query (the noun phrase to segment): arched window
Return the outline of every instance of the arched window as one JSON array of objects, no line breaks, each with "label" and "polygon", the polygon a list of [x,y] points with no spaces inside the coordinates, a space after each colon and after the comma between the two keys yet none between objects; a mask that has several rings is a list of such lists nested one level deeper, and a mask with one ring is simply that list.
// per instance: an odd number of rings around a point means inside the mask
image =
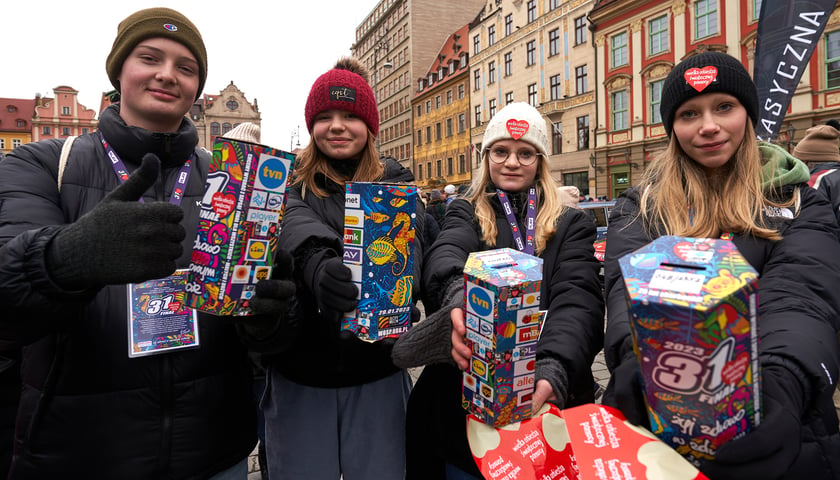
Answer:
[{"label": "arched window", "polygon": [[222,124],[222,133],[223,135],[229,132],[232,128],[231,124],[227,122],[226,122]]},{"label": "arched window", "polygon": [[220,124],[217,122],[212,122],[211,125],[211,135],[212,135],[216,136],[221,134]]}]

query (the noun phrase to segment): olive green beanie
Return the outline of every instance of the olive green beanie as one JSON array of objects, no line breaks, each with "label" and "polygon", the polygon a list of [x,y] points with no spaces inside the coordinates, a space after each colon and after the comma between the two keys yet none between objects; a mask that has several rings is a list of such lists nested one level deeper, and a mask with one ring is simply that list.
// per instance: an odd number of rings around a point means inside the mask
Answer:
[{"label": "olive green beanie", "polygon": [[121,72],[124,61],[137,45],[142,41],[148,38],[159,37],[171,39],[184,45],[190,50],[197,60],[199,67],[199,83],[196,95],[196,101],[202,93],[207,75],[207,55],[205,46],[200,33],[194,24],[179,12],[168,8],[150,8],[135,12],[122,21],[118,27],[118,31],[111,50],[106,61],[106,71],[113,86],[119,91],[120,87],[118,78]]}]

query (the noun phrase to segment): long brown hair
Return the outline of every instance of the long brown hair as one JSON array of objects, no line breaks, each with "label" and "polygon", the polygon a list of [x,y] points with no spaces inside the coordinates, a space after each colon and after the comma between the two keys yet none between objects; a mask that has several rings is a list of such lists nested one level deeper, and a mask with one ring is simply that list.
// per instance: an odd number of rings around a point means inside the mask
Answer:
[{"label": "long brown hair", "polygon": [[748,117],[743,141],[731,159],[710,177],[701,165],[689,157],[680,146],[675,134],[672,133],[667,149],[658,154],[651,162],[645,173],[640,186],[641,194],[641,215],[650,229],[657,230],[664,229],[664,234],[694,237],[716,237],[725,232],[738,233],[773,240],[781,239],[778,229],[768,226],[764,210],[765,206],[789,207],[797,202],[798,194],[785,203],[778,203],[771,198],[773,191],[767,192],[763,187],[762,166],[763,162],[752,124]]},{"label": "long brown hair", "polygon": [[[535,228],[535,254],[540,255],[555,232],[557,220],[562,214],[565,208],[556,191],[558,184],[551,175],[546,155],[540,154],[539,166],[535,178],[538,209]],[[482,241],[490,247],[495,247],[497,232],[495,214],[489,200],[496,192],[485,192],[492,183],[490,175],[488,154],[490,146],[485,146],[480,169],[466,195],[466,199],[474,205],[476,215],[482,234]]]}]

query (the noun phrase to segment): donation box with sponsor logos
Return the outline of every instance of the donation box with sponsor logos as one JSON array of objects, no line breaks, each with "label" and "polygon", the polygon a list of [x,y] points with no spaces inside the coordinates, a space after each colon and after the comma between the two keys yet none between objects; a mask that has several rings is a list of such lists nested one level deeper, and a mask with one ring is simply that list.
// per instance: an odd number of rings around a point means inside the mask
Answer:
[{"label": "donation box with sponsor logos", "polygon": [[204,195],[201,202],[200,218],[194,242],[187,288],[189,306],[216,315],[250,315],[249,301],[259,280],[270,278],[277,245],[277,236],[285,205],[287,183],[294,164],[294,154],[257,144],[220,137],[215,140]]},{"label": "donation box with sponsor logos", "polygon": [[464,268],[465,299],[466,343],[472,350],[469,368],[463,373],[462,404],[474,417],[487,424],[501,426],[530,418],[535,379],[536,348],[545,312],[539,310],[543,259],[509,248],[470,253]]},{"label": "donation box with sponsor logos", "polygon": [[742,436],[759,424],[760,418],[757,319],[758,274],[729,240],[663,236],[640,249],[619,259],[626,290],[634,349],[640,364],[644,392],[653,433],[693,463],[712,458],[719,447],[728,440]]},{"label": "donation box with sponsor logos", "polygon": [[412,293],[414,281],[414,248],[417,186],[407,184],[393,184],[369,182],[347,182],[345,189],[345,217],[343,262],[352,271],[352,279],[358,288],[359,296],[357,309],[343,315],[341,328],[352,332],[362,340],[371,342],[386,338],[394,338],[409,330],[411,323]]}]

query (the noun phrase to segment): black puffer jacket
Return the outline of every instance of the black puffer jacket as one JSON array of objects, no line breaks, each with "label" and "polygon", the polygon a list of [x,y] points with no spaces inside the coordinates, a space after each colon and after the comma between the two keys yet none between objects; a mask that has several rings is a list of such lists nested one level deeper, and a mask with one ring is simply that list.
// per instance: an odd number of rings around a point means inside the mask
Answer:
[{"label": "black puffer jacket", "polygon": [[[0,303],[3,311],[0,334],[5,342],[24,344],[23,387],[18,418],[13,478],[118,478],[123,479],[206,478],[246,458],[257,442],[249,360],[230,320],[199,314],[199,348],[139,358],[128,358],[126,285],[108,286],[97,291],[65,291],[51,281],[44,267],[45,247],[65,223],[71,223],[96,206],[119,182],[96,133],[79,137],[72,147],[60,194],[57,189],[57,167],[62,141],[45,141],[21,146],[0,163]],[[186,119],[177,134],[153,134],[141,128],[127,127],[118,114],[118,105],[104,110],[98,126],[131,172],[146,152],[158,153],[162,161],[161,180],[144,195],[147,200],[168,200],[180,168],[197,143],[196,128]],[[207,153],[198,151],[181,206],[186,214],[182,223],[187,232],[178,268],[188,268],[209,161]]]},{"label": "black puffer jacket", "polygon": [[[540,308],[548,311],[537,348],[537,359],[548,356],[558,359],[567,372],[569,383],[569,398],[565,406],[573,406],[594,401],[592,363],[603,345],[604,305],[598,280],[599,263],[594,255],[595,224],[580,210],[568,208],[558,221],[555,234],[548,243],[541,257],[544,261]],[[461,390],[462,374],[456,367],[446,364],[426,366],[412,393],[409,403],[409,443],[407,447],[409,478],[436,478],[440,467],[437,463],[443,460],[475,475],[479,473],[470,454],[465,432],[466,413],[461,406]],[[424,293],[423,300],[427,315],[439,309],[445,287],[455,278],[463,278],[463,269],[469,253],[504,247],[516,248],[510,228],[497,197],[492,197],[491,204],[496,212],[497,244],[489,248],[482,240],[473,205],[464,199],[455,199],[447,207],[445,226],[427,256],[423,275]],[[513,205],[517,210],[520,225],[524,225],[525,201]]]},{"label": "black puffer jacket", "polygon": [[[344,239],[345,186],[337,184],[319,175],[316,180],[329,195],[322,199],[310,191],[303,193],[300,186],[290,188],[279,241],[279,248],[289,251],[295,259],[295,275],[298,286],[296,296],[303,319],[297,342],[283,352],[263,360],[290,380],[303,385],[332,388],[359,385],[380,379],[399,371],[390,358],[393,341],[385,340],[370,343],[359,340],[349,332],[342,332],[337,322],[320,316],[312,287],[316,281],[312,278],[320,262],[331,257],[342,258]],[[425,217],[422,201],[418,197],[416,209],[414,249],[414,298],[417,298],[423,259],[423,237]],[[388,157],[384,163],[385,168],[381,182],[402,183],[415,181],[413,175],[395,160]]]},{"label": "black puffer jacket", "polygon": [[[805,406],[806,414],[802,421],[802,447],[799,458],[784,478],[797,479],[818,479],[840,478],[840,437],[832,396],[837,380],[840,351],[837,339],[837,330],[840,325],[840,295],[836,292],[840,281],[840,246],[837,242],[837,222],[826,200],[819,194],[803,184],[801,189],[801,209],[798,216],[791,220],[780,217],[771,218],[784,238],[777,242],[735,234],[733,241],[741,253],[759,274],[759,345],[761,365],[787,365],[808,377],[800,379],[810,390],[810,404]],[[647,231],[639,218],[640,196],[637,187],[622,193],[611,213],[605,264],[605,284],[609,317],[605,341],[605,356],[608,368],[613,371],[632,354],[625,290],[618,262],[619,258],[649,243],[658,236]],[[614,386],[611,381],[603,403],[612,404]],[[784,193],[789,199],[795,185],[784,186]],[[798,386],[790,386],[794,392],[802,389]]]}]

